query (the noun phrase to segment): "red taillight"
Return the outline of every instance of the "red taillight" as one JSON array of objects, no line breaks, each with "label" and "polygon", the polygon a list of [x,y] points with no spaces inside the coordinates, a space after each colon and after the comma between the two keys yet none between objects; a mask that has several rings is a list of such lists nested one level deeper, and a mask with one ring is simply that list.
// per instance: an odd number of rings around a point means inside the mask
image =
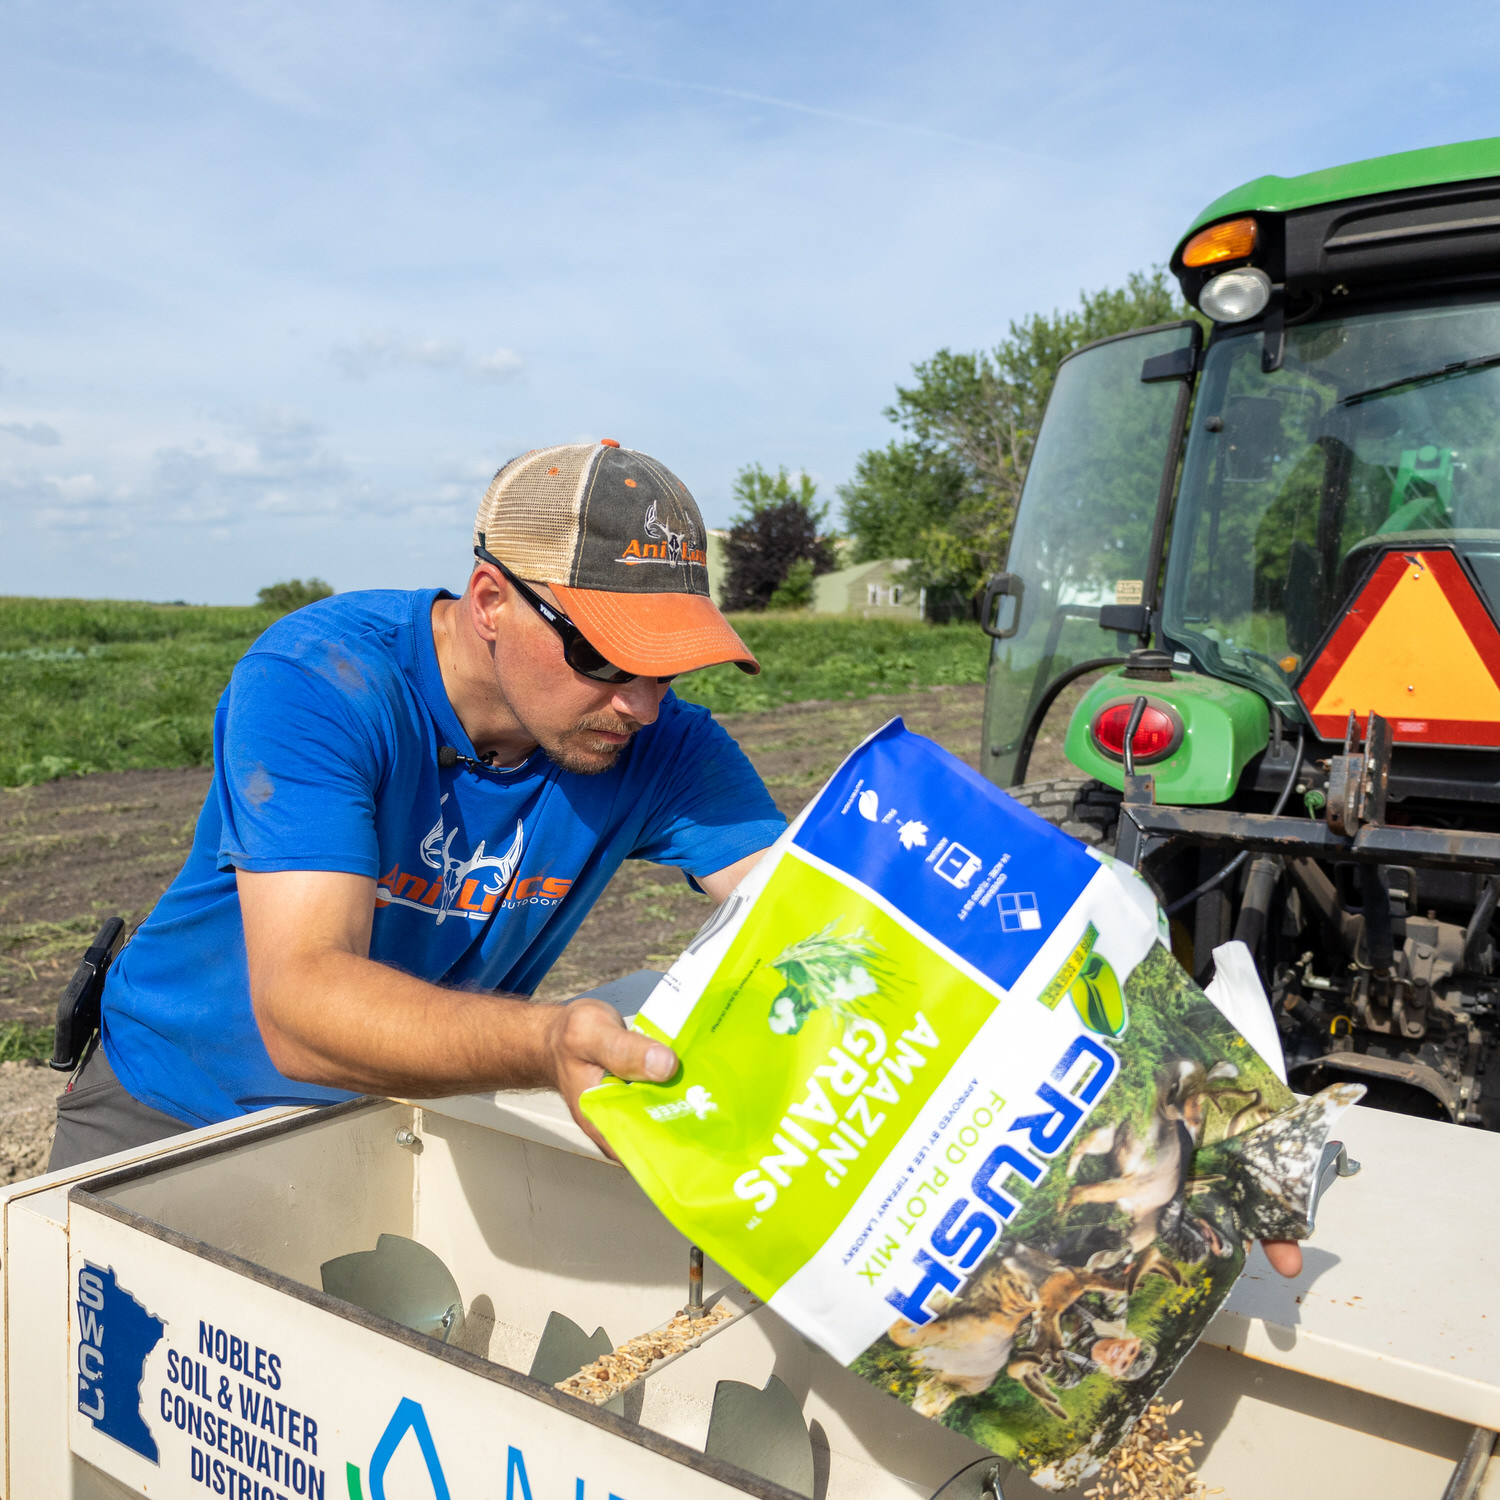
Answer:
[{"label": "red taillight", "polygon": [[[1138,762],[1149,762],[1163,758],[1175,749],[1181,737],[1180,722],[1166,710],[1148,703],[1143,712],[1132,743],[1133,758]],[[1133,710],[1133,700],[1107,705],[1096,716],[1092,725],[1092,734],[1099,747],[1114,758],[1123,759],[1125,736]]]}]

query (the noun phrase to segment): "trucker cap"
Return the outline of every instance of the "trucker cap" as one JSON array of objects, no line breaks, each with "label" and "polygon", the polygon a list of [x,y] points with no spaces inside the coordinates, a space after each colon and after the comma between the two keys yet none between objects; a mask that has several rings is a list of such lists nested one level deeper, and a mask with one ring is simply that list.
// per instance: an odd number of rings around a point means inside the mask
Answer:
[{"label": "trucker cap", "polygon": [[759,672],[759,665],[711,600],[706,562],[706,530],[694,499],[681,480],[653,458],[607,439],[595,444],[574,444],[531,450],[499,469],[478,506],[474,539],[521,578],[548,584],[565,612],[596,650],[621,669],[645,675],[665,676],[731,660],[745,672]]}]

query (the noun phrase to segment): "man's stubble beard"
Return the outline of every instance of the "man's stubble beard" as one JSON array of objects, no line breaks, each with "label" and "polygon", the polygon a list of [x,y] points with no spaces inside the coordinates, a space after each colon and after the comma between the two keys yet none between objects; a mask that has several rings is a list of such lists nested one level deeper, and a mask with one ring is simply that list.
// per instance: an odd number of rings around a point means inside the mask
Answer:
[{"label": "man's stubble beard", "polygon": [[[621,754],[633,741],[634,734],[643,726],[634,719],[603,711],[585,714],[565,731],[549,731],[541,729],[518,710],[496,675],[494,686],[497,696],[508,712],[532,738],[545,756],[562,770],[575,774],[589,776],[601,774],[614,768]],[[582,750],[576,742],[578,736],[591,730],[631,735],[632,739],[618,746],[601,746],[594,750]]]},{"label": "man's stubble beard", "polygon": [[[627,749],[641,726],[631,720],[623,720],[612,714],[593,714],[585,716],[569,730],[545,738],[538,734],[538,744],[548,759],[562,770],[578,775],[599,775],[614,768],[623,752]],[[618,746],[602,746],[593,750],[585,750],[573,742],[578,735],[586,735],[590,730],[632,735],[632,739]]]}]

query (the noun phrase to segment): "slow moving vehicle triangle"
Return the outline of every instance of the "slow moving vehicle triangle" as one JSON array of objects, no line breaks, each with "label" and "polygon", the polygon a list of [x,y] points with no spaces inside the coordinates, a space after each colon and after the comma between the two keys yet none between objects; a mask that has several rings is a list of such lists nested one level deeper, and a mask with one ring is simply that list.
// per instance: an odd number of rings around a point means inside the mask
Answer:
[{"label": "slow moving vehicle triangle", "polygon": [[1364,724],[1372,710],[1389,719],[1397,742],[1467,746],[1500,746],[1500,633],[1454,553],[1445,549],[1387,553],[1296,690],[1321,736],[1341,739],[1351,710]]}]

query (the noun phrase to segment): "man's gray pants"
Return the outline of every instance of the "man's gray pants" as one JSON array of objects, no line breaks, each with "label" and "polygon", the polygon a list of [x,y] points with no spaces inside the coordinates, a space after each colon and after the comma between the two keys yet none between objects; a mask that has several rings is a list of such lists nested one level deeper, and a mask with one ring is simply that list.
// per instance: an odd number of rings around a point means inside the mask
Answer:
[{"label": "man's gray pants", "polygon": [[129,1148],[141,1146],[195,1128],[136,1100],[117,1079],[100,1045],[96,1045],[68,1091],[58,1096],[57,1125],[47,1171],[70,1167]]}]

